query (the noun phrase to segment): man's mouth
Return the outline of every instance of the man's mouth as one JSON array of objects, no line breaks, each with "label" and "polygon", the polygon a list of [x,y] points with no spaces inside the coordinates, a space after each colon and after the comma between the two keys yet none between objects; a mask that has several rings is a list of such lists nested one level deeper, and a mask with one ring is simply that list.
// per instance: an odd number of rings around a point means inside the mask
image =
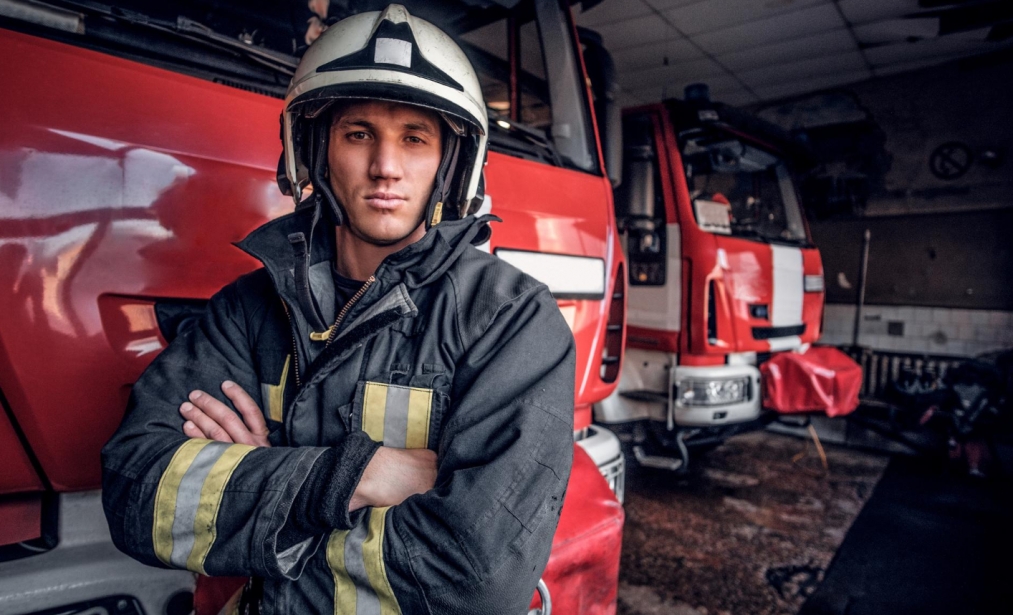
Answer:
[{"label": "man's mouth", "polygon": [[364,196],[367,204],[376,209],[387,210],[391,210],[403,205],[407,202],[404,195],[392,192],[380,192],[378,191]]}]

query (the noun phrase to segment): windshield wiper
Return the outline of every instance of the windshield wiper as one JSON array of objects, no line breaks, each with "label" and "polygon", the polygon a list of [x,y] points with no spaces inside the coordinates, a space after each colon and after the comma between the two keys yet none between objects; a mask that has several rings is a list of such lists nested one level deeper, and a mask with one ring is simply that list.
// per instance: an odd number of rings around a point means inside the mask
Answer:
[{"label": "windshield wiper", "polygon": [[298,63],[298,58],[269,49],[244,42],[238,39],[218,33],[209,27],[179,14],[175,22],[157,19],[126,9],[83,0],[67,0],[59,3],[92,14],[169,34],[186,39],[217,49],[238,54],[287,77],[292,76]]},{"label": "windshield wiper", "polygon": [[557,166],[563,166],[563,162],[552,143],[548,140],[544,134],[535,129],[518,122],[514,122],[487,107],[487,113],[489,114],[490,142],[496,132],[502,132],[510,137],[524,141],[536,147],[539,151],[544,152],[543,159]]}]

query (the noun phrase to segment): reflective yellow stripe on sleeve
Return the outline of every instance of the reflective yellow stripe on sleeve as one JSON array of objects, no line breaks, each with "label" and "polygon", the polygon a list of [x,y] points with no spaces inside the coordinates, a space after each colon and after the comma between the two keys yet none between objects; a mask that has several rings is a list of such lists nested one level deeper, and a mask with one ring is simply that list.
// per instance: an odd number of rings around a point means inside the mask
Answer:
[{"label": "reflective yellow stripe on sleeve", "polygon": [[356,588],[345,567],[345,548],[348,531],[333,531],[328,541],[326,553],[326,558],[332,573],[335,585],[334,598],[334,615],[341,615],[345,614],[356,615]]},{"label": "reflective yellow stripe on sleeve", "polygon": [[241,444],[233,444],[224,450],[208,474],[203,483],[194,521],[194,543],[187,559],[186,569],[206,575],[204,568],[205,561],[216,538],[216,524],[225,487],[238,465],[255,447]]},{"label": "reflective yellow stripe on sleeve", "polygon": [[349,531],[333,531],[327,543],[326,557],[334,579],[334,615],[401,615],[401,610],[389,582],[383,557],[383,541],[385,520],[389,507],[372,509],[367,518],[363,518],[358,525]]},{"label": "reflective yellow stripe on sleeve", "polygon": [[159,482],[156,493],[154,511],[153,534],[153,542],[155,554],[164,564],[169,565],[173,546],[172,529],[174,520],[177,495],[181,481],[197,455],[211,441],[192,438],[179,447],[171,459]]},{"label": "reflective yellow stripe on sleeve", "polygon": [[395,597],[386,572],[383,554],[383,542],[386,516],[390,507],[371,509],[369,517],[369,528],[362,549],[363,560],[367,577],[379,601],[380,615],[401,615],[401,610]]},{"label": "reflective yellow stripe on sleeve", "polygon": [[229,444],[201,439],[191,439],[180,446],[170,461],[159,482],[155,498],[153,529],[153,543],[156,556],[165,564],[177,568],[185,568],[194,572],[205,573],[204,563],[216,539],[216,523],[225,488],[237,466],[255,447],[238,444]]}]

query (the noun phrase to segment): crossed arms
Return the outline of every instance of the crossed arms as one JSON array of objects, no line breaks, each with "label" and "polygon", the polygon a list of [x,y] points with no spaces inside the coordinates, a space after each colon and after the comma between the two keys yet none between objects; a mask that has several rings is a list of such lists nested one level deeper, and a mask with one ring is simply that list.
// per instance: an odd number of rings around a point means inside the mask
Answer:
[{"label": "crossed arms", "polygon": [[[231,401],[238,414],[216,398],[200,390],[193,390],[178,410],[185,420],[182,430],[190,438],[206,439],[227,443],[236,443],[259,447],[270,447],[268,440],[269,431],[263,413],[254,399],[236,383],[227,380],[221,384],[222,393]],[[380,446],[366,466],[349,502],[349,513],[365,507],[397,506],[412,495],[424,493],[435,486],[437,475],[437,454],[429,449],[402,449]]]}]

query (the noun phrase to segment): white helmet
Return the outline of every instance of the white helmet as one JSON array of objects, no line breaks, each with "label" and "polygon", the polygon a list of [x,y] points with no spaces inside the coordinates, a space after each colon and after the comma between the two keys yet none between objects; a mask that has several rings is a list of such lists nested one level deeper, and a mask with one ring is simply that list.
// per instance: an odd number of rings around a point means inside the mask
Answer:
[{"label": "white helmet", "polygon": [[426,228],[445,220],[463,217],[482,200],[481,176],[486,154],[488,119],[480,84],[471,63],[457,44],[434,24],[410,15],[403,5],[392,4],[381,12],[369,12],[351,16],[331,26],[308,49],[299,64],[290,85],[282,115],[283,169],[279,169],[279,184],[283,192],[292,195],[298,205],[307,184],[312,183],[315,196],[328,203],[338,225],[346,219],[342,204],[337,201],[328,182],[327,152],[330,114],[322,112],[338,99],[371,99],[405,103],[436,110],[445,121],[443,158],[426,212]]}]

